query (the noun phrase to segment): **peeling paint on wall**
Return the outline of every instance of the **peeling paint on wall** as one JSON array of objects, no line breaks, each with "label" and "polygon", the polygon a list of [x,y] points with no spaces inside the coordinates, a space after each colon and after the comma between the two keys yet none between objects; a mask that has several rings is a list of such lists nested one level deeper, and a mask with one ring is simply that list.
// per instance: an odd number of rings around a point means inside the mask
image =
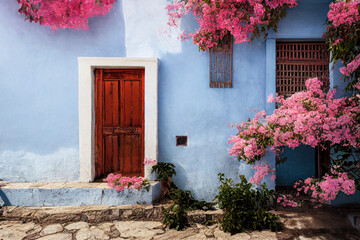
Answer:
[{"label": "peeling paint on wall", "polygon": [[46,181],[51,182],[62,182],[77,181],[79,178],[79,161],[78,150],[74,148],[61,148],[52,153],[43,155],[24,151],[4,151],[0,153],[0,177],[3,181],[22,182],[42,182]]}]

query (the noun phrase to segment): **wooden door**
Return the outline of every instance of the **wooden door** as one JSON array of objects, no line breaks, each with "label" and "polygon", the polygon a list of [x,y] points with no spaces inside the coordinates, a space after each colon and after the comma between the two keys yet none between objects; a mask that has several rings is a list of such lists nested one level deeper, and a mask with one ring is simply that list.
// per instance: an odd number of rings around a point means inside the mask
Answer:
[{"label": "wooden door", "polygon": [[95,69],[95,168],[96,178],[105,176],[110,173],[120,173],[125,176],[144,176],[144,168],[143,164],[144,154],[144,69]]}]

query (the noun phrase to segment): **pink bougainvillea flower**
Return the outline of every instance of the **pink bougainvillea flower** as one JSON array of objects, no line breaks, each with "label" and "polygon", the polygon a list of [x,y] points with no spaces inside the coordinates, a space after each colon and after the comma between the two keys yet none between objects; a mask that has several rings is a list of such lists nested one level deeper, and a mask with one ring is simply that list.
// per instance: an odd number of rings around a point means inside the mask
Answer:
[{"label": "pink bougainvillea flower", "polygon": [[188,13],[192,13],[195,17],[199,25],[198,31],[192,33],[186,34],[182,32],[179,38],[183,40],[191,37],[196,45],[202,50],[207,50],[213,48],[219,44],[227,34],[231,34],[235,40],[235,44],[249,41],[254,37],[258,37],[257,32],[261,29],[265,31],[272,28],[276,30],[279,19],[279,13],[285,9],[294,7],[298,4],[296,0],[267,0],[263,1],[255,0],[214,0],[210,1],[206,0],[192,0],[182,1],[174,0],[166,5],[166,9],[168,13],[168,25],[171,27],[179,27],[180,19]]},{"label": "pink bougainvillea flower", "polygon": [[270,94],[267,99],[267,102],[270,103],[275,101],[275,99],[273,95],[274,94]]},{"label": "pink bougainvillea flower", "polygon": [[[270,172],[273,176],[271,177],[275,176],[275,169],[271,169],[269,164],[265,163],[263,163],[259,164],[251,167],[256,170],[255,174],[254,175],[249,181],[250,183],[254,183],[260,185],[260,183],[264,177],[266,177]],[[273,177],[272,180],[274,180]]]},{"label": "pink bougainvillea flower", "polygon": [[350,76],[355,70],[357,70],[360,65],[360,54],[358,55],[357,55],[353,61],[352,61],[347,65],[346,66],[339,69],[342,74],[346,76]]},{"label": "pink bougainvillea flower", "polygon": [[154,160],[147,158],[144,159],[144,164],[147,165],[156,165],[157,164],[157,160]]},{"label": "pink bougainvillea flower", "polygon": [[149,186],[149,182],[143,178],[134,176],[135,177],[129,177],[123,176],[120,174],[113,175],[115,174],[111,173],[103,180],[107,182],[108,182],[108,186],[115,189],[115,191],[120,192],[125,190],[126,189],[134,189],[138,190],[142,188],[142,187],[146,187]]},{"label": "pink bougainvillea flower", "polygon": [[61,28],[72,28],[78,30],[82,29],[85,30],[89,29],[88,22],[88,18],[91,17],[101,15],[105,15],[109,12],[116,0],[17,0],[20,5],[19,12],[25,15],[26,19],[30,21],[39,22],[43,25],[51,27],[53,30],[57,30]]},{"label": "pink bougainvillea flower", "polygon": [[274,98],[281,105],[269,116],[257,114],[252,121],[239,124],[237,128],[239,131],[238,135],[230,137],[229,142],[232,146],[229,150],[229,154],[236,156],[240,159],[250,163],[260,160],[265,154],[269,146],[275,151],[279,147],[286,146],[292,148],[298,147],[302,144],[314,147],[321,145],[332,145],[339,144],[356,147],[360,147],[360,129],[357,121],[360,117],[360,108],[357,96],[334,99],[335,90],[330,90],[327,94],[322,91],[322,82],[315,78],[306,81],[306,91],[298,92],[286,99],[279,97]]}]

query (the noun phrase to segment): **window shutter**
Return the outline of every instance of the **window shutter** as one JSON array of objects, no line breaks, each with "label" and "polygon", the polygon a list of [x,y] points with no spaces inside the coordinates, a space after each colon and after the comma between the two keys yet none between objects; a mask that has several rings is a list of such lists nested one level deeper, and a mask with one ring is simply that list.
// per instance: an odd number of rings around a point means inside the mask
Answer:
[{"label": "window shutter", "polygon": [[233,41],[232,36],[229,34],[223,38],[221,43],[217,47],[212,49],[209,51],[210,59],[210,88],[232,88],[233,84],[232,85],[233,71],[232,67],[233,53]]},{"label": "window shutter", "polygon": [[289,96],[296,92],[305,90],[305,81],[308,79],[317,77],[324,82],[324,90],[329,90],[329,54],[325,43],[307,43],[303,42],[299,43],[292,43],[277,43],[276,48],[276,91],[279,96]]}]

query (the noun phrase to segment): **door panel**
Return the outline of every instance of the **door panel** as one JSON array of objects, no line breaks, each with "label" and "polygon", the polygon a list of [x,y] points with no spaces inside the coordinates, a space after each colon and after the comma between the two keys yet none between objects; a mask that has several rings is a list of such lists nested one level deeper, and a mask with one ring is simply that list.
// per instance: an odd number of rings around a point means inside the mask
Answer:
[{"label": "door panel", "polygon": [[95,170],[97,178],[105,176],[111,172],[118,173],[128,176],[144,176],[144,165],[143,167],[144,151],[144,69],[96,69],[95,74]]}]

